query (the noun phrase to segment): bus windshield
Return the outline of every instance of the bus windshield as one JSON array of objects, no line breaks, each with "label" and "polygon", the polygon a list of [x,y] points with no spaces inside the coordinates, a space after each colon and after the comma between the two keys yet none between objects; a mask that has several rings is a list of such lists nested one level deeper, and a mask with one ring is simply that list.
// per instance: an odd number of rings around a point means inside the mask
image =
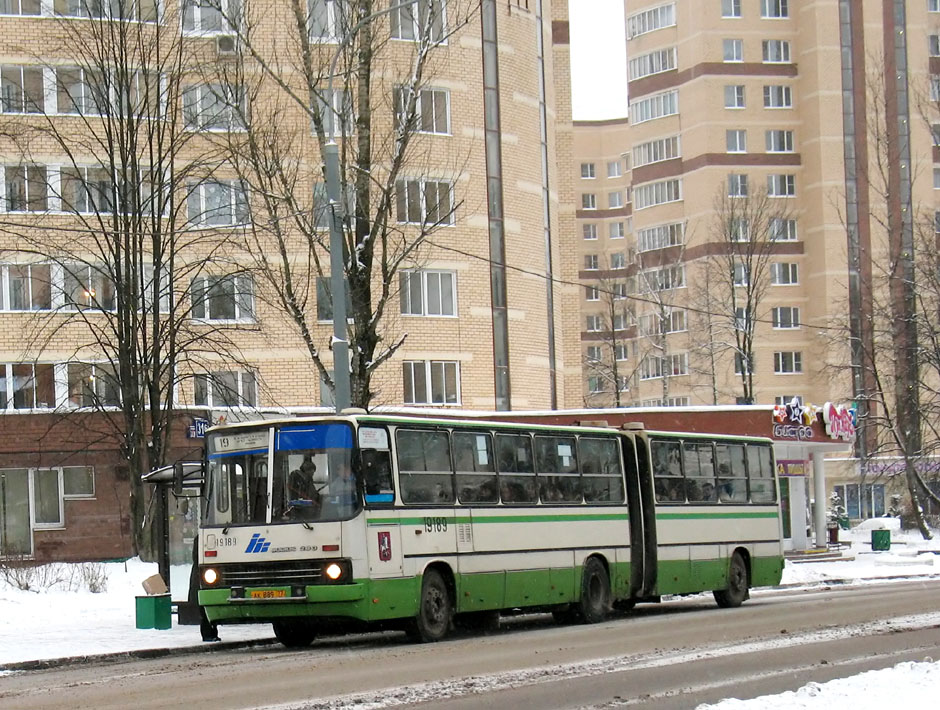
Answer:
[{"label": "bus windshield", "polygon": [[269,451],[272,432],[270,428],[209,434],[207,445],[209,465],[207,511],[207,525],[302,522],[349,519],[361,508],[357,478],[352,466],[352,428],[346,423],[333,422],[301,425],[281,426],[273,432],[274,449],[273,466],[269,472]]}]

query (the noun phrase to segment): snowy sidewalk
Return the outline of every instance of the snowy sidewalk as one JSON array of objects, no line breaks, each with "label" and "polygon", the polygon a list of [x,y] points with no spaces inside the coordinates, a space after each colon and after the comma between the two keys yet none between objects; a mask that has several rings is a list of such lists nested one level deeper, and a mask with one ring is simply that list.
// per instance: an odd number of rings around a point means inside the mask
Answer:
[{"label": "snowy sidewalk", "polygon": [[[229,647],[231,643],[274,643],[270,625],[223,626],[220,630],[221,644],[202,643],[198,626],[174,626],[168,630],[140,630],[135,627],[135,597],[143,594],[140,582],[156,572],[156,565],[135,560],[106,564],[108,578],[107,591],[95,594],[85,591],[21,591],[0,580],[0,672],[47,665],[55,658],[60,664],[66,660],[106,655],[158,655],[182,648],[213,649]],[[940,576],[940,540],[925,542],[910,535],[893,532],[891,551],[871,553],[869,544],[870,532],[866,531],[843,532],[843,540],[853,543],[844,553],[845,561],[787,563],[783,580],[784,585],[810,585],[834,582],[875,584],[902,577]]]}]

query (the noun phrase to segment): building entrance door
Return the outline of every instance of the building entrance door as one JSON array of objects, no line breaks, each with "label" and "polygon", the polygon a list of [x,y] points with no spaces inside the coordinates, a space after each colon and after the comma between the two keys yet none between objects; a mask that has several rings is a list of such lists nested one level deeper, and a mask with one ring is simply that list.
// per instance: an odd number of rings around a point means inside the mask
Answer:
[{"label": "building entrance door", "polygon": [[28,556],[32,554],[32,538],[30,520],[29,475],[28,469],[0,469],[0,556]]}]

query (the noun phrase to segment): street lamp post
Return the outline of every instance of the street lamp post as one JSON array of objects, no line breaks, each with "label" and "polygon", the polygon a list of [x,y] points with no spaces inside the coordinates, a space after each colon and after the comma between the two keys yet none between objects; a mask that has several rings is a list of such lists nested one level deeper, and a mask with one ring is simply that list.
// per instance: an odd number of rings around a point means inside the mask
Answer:
[{"label": "street lamp post", "polygon": [[[340,116],[335,111],[329,122],[329,137],[322,150],[327,193],[330,209],[330,257],[333,328],[332,350],[333,356],[335,410],[339,412],[351,405],[351,395],[345,280],[345,260],[341,204],[342,195],[338,146],[336,142],[336,123]],[[332,58],[328,80],[327,111],[333,111],[333,84],[337,63],[347,44],[363,26],[377,18],[418,2],[420,0],[407,0],[373,13],[361,19],[346,32]]]}]

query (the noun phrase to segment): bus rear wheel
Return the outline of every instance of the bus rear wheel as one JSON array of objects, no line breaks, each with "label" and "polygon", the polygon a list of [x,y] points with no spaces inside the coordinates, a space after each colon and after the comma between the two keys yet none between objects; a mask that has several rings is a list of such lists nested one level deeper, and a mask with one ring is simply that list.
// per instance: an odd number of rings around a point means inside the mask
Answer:
[{"label": "bus rear wheel", "polygon": [[609,576],[603,564],[596,558],[591,557],[586,561],[583,569],[581,597],[577,607],[577,613],[581,620],[588,624],[598,623],[606,619],[611,609],[611,593]]},{"label": "bus rear wheel", "polygon": [[420,601],[418,612],[408,625],[407,631],[410,638],[416,641],[424,643],[440,641],[446,636],[450,629],[453,616],[453,603],[448,586],[440,572],[434,569],[427,569],[423,576]]},{"label": "bus rear wheel", "polygon": [[730,563],[727,588],[720,590],[715,590],[713,593],[718,606],[722,608],[737,608],[748,598],[748,576],[747,567],[742,556],[739,552],[735,552],[732,557]]},{"label": "bus rear wheel", "polygon": [[280,643],[288,648],[301,648],[309,646],[316,637],[316,631],[312,624],[308,621],[303,619],[286,619],[274,621],[272,624],[275,636]]}]

